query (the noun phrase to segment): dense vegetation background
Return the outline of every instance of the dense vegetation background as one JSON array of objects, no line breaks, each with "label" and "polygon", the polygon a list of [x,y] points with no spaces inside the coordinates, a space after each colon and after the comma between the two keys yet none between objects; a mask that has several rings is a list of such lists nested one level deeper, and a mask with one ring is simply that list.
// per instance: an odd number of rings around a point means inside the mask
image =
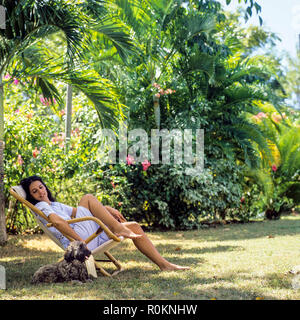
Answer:
[{"label": "dense vegetation background", "polygon": [[[259,16],[262,8],[257,2],[249,1],[236,13],[228,13],[218,1],[207,0],[91,1],[24,1],[0,1],[7,9],[6,30],[0,30],[0,73],[4,88],[3,96],[4,104],[4,199],[7,231],[13,233],[35,228],[35,223],[30,213],[13,201],[8,192],[10,187],[18,184],[22,178],[35,174],[42,176],[59,201],[75,206],[83,193],[93,193],[104,203],[119,209],[129,220],[136,220],[152,228],[189,229],[200,227],[203,221],[236,220],[247,221],[260,217],[277,218],[283,212],[292,212],[300,203],[300,127],[299,112],[289,99],[296,89],[294,74],[299,73],[299,63],[291,62],[288,69],[282,67],[281,58],[275,54],[277,36],[261,27],[244,27],[244,19],[255,13]],[[162,164],[151,164],[151,157],[139,162],[129,157],[126,162],[111,164],[103,160],[110,149],[101,132],[102,128],[112,129],[118,137],[120,122],[125,120],[130,130],[142,127],[151,137],[151,129],[204,129],[205,169],[195,176],[185,174],[186,164]],[[68,85],[72,92],[72,114],[65,104]],[[70,136],[65,125],[71,121]],[[138,143],[129,139],[128,148]]]}]

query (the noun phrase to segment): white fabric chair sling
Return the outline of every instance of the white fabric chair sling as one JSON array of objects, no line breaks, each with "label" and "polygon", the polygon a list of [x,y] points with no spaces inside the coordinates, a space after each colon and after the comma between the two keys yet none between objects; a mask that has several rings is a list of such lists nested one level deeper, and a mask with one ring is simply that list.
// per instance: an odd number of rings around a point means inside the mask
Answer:
[{"label": "white fabric chair sling", "polygon": [[[118,260],[113,257],[109,250],[110,250],[122,242],[125,239],[122,237],[118,237],[114,234],[109,229],[101,220],[95,217],[87,217],[83,218],[77,218],[66,220],[69,224],[72,223],[79,222],[87,220],[93,220],[99,225],[99,229],[93,234],[84,241],[87,243],[89,242],[99,235],[99,233],[103,231],[107,234],[110,239],[109,240],[93,250],[90,258],[86,264],[89,272],[92,276],[97,277],[95,270],[96,267],[104,276],[111,276],[116,274],[123,270]],[[26,194],[21,185],[13,187],[9,190],[10,194],[24,205],[29,208],[36,220],[41,229],[45,232],[49,238],[55,242],[61,249],[65,250],[65,249],[57,238],[49,231],[48,227],[53,226],[46,215],[40,210],[28,201],[26,199]],[[117,270],[111,274],[101,267],[100,262],[112,262],[116,266]],[[109,260],[95,260],[95,258],[100,256],[104,254]],[[48,222],[49,222],[46,226],[40,221],[39,217],[43,218]],[[64,234],[63,235],[71,241],[75,239],[73,239]]]}]

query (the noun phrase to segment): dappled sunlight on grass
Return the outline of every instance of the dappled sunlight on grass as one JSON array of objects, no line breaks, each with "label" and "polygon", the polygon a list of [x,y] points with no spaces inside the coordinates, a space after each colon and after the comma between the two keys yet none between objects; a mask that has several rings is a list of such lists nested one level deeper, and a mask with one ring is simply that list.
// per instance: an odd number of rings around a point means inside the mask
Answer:
[{"label": "dappled sunlight on grass", "polygon": [[40,237],[38,238],[34,238],[22,241],[22,240],[19,241],[20,245],[25,248],[29,249],[36,250],[43,252],[50,252],[48,251],[63,253],[64,251],[59,247],[51,240],[47,238],[46,240],[44,237]]},{"label": "dappled sunlight on grass", "polygon": [[[77,284],[66,283],[60,284],[45,284],[34,286],[29,283],[33,274],[41,265],[56,262],[62,255],[62,250],[43,235],[10,236],[7,246],[0,248],[0,263],[7,269],[7,290],[0,292],[0,299],[164,299],[248,299],[252,300],[261,299],[299,299],[300,292],[292,288],[293,275],[287,273],[294,266],[300,264],[299,236],[300,232],[300,217],[285,217],[280,220],[238,225],[222,226],[212,229],[198,230],[186,232],[151,232],[147,233],[161,254],[173,263],[191,266],[190,270],[174,272],[162,271],[138,251],[130,240],[126,240],[111,253],[119,260],[124,267],[124,271],[112,278],[106,278],[101,275],[91,283]],[[114,270],[112,265],[104,262],[103,266],[110,272]]]}]

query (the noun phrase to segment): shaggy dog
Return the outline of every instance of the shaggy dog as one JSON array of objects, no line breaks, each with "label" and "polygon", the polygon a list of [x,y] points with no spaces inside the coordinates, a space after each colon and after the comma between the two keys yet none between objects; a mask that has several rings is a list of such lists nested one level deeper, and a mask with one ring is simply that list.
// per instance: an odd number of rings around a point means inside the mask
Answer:
[{"label": "shaggy dog", "polygon": [[37,270],[33,276],[32,281],[33,284],[42,283],[62,282],[76,280],[82,282],[86,282],[89,278],[89,277],[85,263],[85,260],[91,255],[91,251],[87,248],[86,244],[80,241],[73,241],[68,246],[64,256],[64,260],[54,264],[49,264],[41,267]]}]

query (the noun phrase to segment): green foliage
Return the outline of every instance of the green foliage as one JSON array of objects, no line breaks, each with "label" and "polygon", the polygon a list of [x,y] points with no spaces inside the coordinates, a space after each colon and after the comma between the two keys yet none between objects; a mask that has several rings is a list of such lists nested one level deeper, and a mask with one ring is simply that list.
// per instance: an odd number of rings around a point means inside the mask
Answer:
[{"label": "green foliage", "polygon": [[[75,38],[64,41],[64,28],[42,29],[33,36],[36,41],[23,43],[20,51],[15,52],[8,68],[11,78],[5,80],[6,89],[15,84],[16,95],[7,89],[8,95],[5,166],[7,186],[17,184],[22,177],[38,173],[51,183],[60,200],[75,206],[83,193],[95,193],[103,203],[118,208],[129,219],[145,223],[148,227],[170,229],[190,229],[200,227],[203,220],[231,219],[248,221],[266,210],[280,211],[292,206],[299,193],[299,122],[286,127],[275,118],[285,112],[284,101],[285,93],[281,84],[280,61],[271,55],[255,55],[256,49],[274,45],[277,37],[261,28],[241,28],[239,20],[241,14],[226,16],[218,1],[196,1],[184,2],[175,0],[127,1],[77,1],[72,4],[66,24],[73,18],[82,25],[78,32],[83,38],[75,45]],[[150,137],[151,129],[205,129],[205,170],[195,177],[185,174],[186,165],[152,165],[146,170],[139,164],[99,165],[99,151],[103,156],[108,150],[101,147],[100,127],[117,129],[119,120],[126,118],[129,129],[143,128]],[[74,130],[69,154],[65,153],[63,146],[63,90],[60,82],[71,84],[75,95],[73,120]],[[15,220],[10,210],[8,221],[9,227],[21,223],[28,225],[19,209]],[[258,14],[261,9],[256,1],[245,1],[247,18],[254,9]],[[273,108],[268,119],[260,119],[267,102]],[[73,58],[72,69],[63,56],[66,49]],[[36,7],[27,10],[37,10],[38,21],[44,21],[39,7],[41,0]],[[38,96],[42,91],[47,107],[41,107]],[[87,106],[91,100],[97,111]],[[2,44],[8,41],[2,32]],[[58,6],[66,1],[52,1]],[[274,163],[278,170],[271,170]],[[277,116],[272,119],[272,111]],[[45,37],[40,39],[43,30]],[[87,99],[82,98],[81,91]]]},{"label": "green foliage", "polygon": [[[71,186],[66,191],[64,184],[68,185],[69,180],[78,173],[83,171],[85,167],[95,160],[93,155],[97,155],[97,145],[94,136],[100,127],[96,111],[89,110],[87,106],[75,110],[73,121],[73,127],[68,154],[65,149],[64,117],[64,110],[58,110],[56,114],[51,111],[48,106],[41,103],[43,100],[33,103],[31,97],[22,95],[25,85],[17,84],[10,84],[11,90],[9,96],[13,102],[6,105],[6,114],[5,139],[6,145],[4,157],[5,179],[4,178],[6,198],[11,200],[8,194],[8,188],[19,184],[21,179],[36,174],[41,176],[53,190],[54,195],[58,195],[67,203],[77,204],[73,202],[72,193],[75,189]],[[18,204],[16,209],[12,208],[9,210],[7,218],[7,226],[9,231],[22,230],[34,226],[35,224],[30,215]],[[74,101],[83,103],[87,102],[80,96],[74,96]],[[30,89],[26,92],[30,95]]]},{"label": "green foliage", "polygon": [[98,171],[96,178],[101,189],[109,190],[109,197],[103,195],[101,199],[103,203],[119,208],[128,219],[144,223],[151,228],[175,229],[185,230],[200,227],[203,220],[213,220],[224,219],[228,213],[244,221],[249,220],[249,216],[245,214],[238,217],[234,214],[240,212],[240,202],[242,191],[238,182],[241,174],[234,164],[227,161],[221,161],[200,173],[196,177],[185,174],[186,165],[152,165],[145,172],[141,164],[120,164],[107,166]]},{"label": "green foliage", "polygon": [[287,211],[295,205],[299,204],[299,196],[300,186],[299,182],[300,166],[299,148],[300,146],[300,133],[299,126],[294,123],[292,119],[295,112],[290,110],[287,116],[285,113],[281,116],[270,109],[268,113],[259,113],[254,119],[261,127],[268,137],[267,141],[271,148],[272,156],[272,161],[263,155],[260,167],[255,170],[246,170],[245,175],[250,179],[249,184],[257,184],[260,192],[260,199],[259,199],[261,210],[266,212],[266,215],[271,218],[274,216],[278,217],[281,212]]},{"label": "green foliage", "polygon": [[4,76],[7,72],[14,78],[21,80],[32,78],[32,83],[46,99],[55,100],[62,106],[63,101],[57,86],[58,81],[70,84],[77,89],[84,93],[95,106],[99,116],[102,126],[109,127],[116,127],[116,119],[124,117],[122,109],[125,107],[119,102],[116,90],[108,79],[103,78],[92,69],[82,53],[90,44],[96,42],[105,42],[114,47],[118,54],[124,58],[127,53],[132,51],[134,47],[129,35],[124,28],[113,19],[108,20],[103,13],[103,3],[95,1],[90,7],[87,3],[58,0],[52,0],[48,2],[40,1],[33,2],[28,0],[7,3],[2,1],[7,8],[7,28],[0,31],[0,77]]}]

